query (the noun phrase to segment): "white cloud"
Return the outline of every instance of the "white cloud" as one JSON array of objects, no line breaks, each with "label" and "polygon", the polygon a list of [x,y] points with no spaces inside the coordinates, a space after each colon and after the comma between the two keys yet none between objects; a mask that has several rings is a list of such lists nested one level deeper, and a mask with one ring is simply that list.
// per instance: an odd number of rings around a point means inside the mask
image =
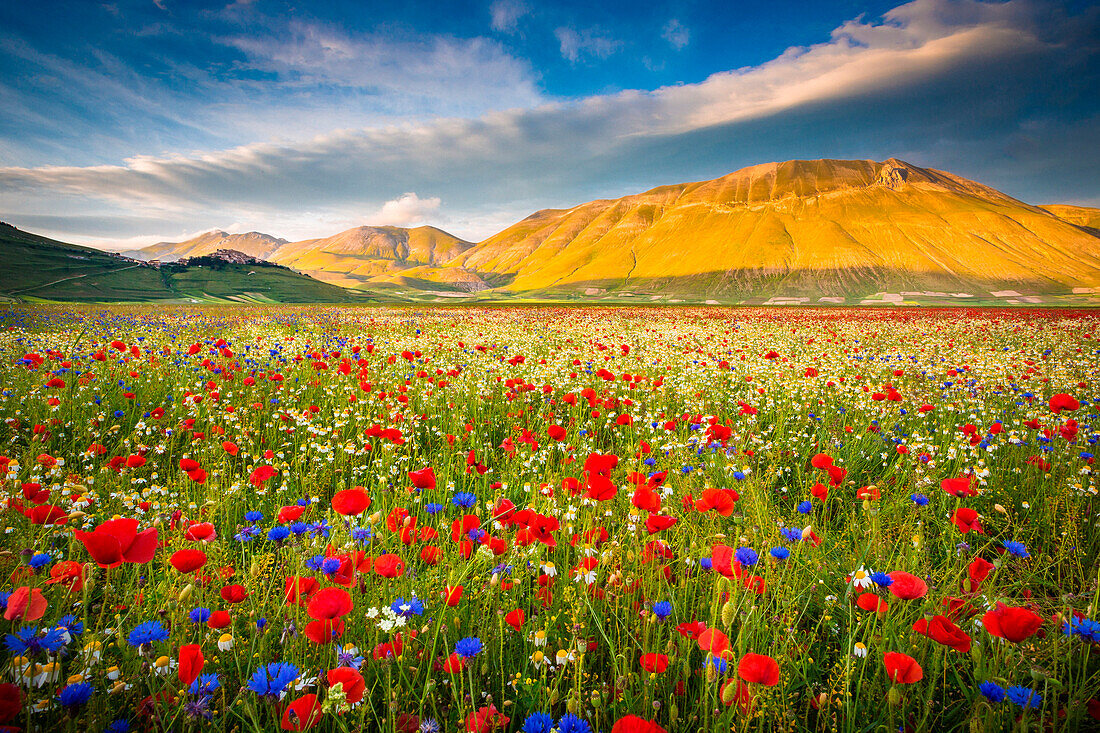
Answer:
[{"label": "white cloud", "polygon": [[506,33],[514,33],[518,30],[519,20],[530,12],[530,8],[521,0],[494,0],[490,6],[491,28],[496,31]]},{"label": "white cloud", "polygon": [[666,23],[662,30],[662,37],[671,45],[676,49],[680,50],[687,46],[690,41],[690,31],[677,19],[673,18]]},{"label": "white cloud", "polygon": [[398,226],[405,227],[416,224],[422,224],[440,208],[441,200],[438,196],[421,200],[415,192],[408,192],[397,198],[385,202],[378,212],[369,218],[370,224],[378,226]]},{"label": "white cloud", "polygon": [[559,42],[561,55],[572,63],[576,63],[583,57],[608,58],[623,45],[621,41],[616,40],[596,29],[586,29],[579,31],[570,27],[560,27],[555,30],[555,35]]}]

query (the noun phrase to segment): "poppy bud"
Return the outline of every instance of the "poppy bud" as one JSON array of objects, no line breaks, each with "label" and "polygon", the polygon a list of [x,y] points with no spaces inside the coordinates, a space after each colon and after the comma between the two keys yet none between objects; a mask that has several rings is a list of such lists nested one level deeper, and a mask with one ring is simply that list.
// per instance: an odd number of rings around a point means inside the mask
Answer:
[{"label": "poppy bud", "polygon": [[724,704],[728,706],[732,704],[736,698],[737,688],[737,684],[730,680],[723,686],[721,693],[721,699]]},{"label": "poppy bud", "polygon": [[721,610],[721,619],[724,626],[730,627],[733,621],[736,608],[732,600],[730,600],[724,604]]},{"label": "poppy bud", "polygon": [[892,706],[896,706],[900,704],[901,700],[900,693],[895,685],[891,687],[888,693],[888,703]]},{"label": "poppy bud", "polygon": [[590,697],[590,704],[595,708],[599,708],[602,703],[602,698],[597,690],[592,690]]},{"label": "poppy bud", "polygon": [[259,576],[262,571],[262,567],[258,561],[253,560],[250,566],[249,573],[251,577],[255,577]]},{"label": "poppy bud", "polygon": [[193,584],[188,584],[180,593],[179,598],[179,602],[184,603],[188,601],[192,594],[194,590]]}]

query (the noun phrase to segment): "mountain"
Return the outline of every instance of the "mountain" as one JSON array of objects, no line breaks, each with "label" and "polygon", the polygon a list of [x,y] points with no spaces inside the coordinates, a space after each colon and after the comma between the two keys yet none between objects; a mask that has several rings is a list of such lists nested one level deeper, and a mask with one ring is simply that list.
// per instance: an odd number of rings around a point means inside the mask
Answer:
[{"label": "mountain", "polygon": [[363,295],[315,280],[284,267],[265,262],[247,262],[245,254],[231,251],[189,258],[186,263],[168,263],[158,266],[117,254],[69,244],[26,232],[0,222],[0,301],[65,301],[88,302],[120,301],[167,302],[305,303],[312,302],[361,302],[369,299]]},{"label": "mountain", "polygon": [[434,227],[424,226],[413,228],[360,226],[330,237],[283,244],[275,250],[269,259],[324,281],[347,287],[365,286],[373,281],[386,282],[389,275],[411,268],[439,266],[453,259],[475,245]]},{"label": "mountain", "polygon": [[1046,205],[1041,208],[1070,223],[1095,230],[1095,233],[1100,233],[1100,208],[1095,208],[1071,205]]},{"label": "mountain", "polygon": [[531,297],[572,297],[623,294],[654,300],[689,298],[740,302],[817,301],[846,303],[955,300],[1015,302],[1052,302],[1038,296],[1067,294],[1100,287],[1100,238],[1097,233],[991,188],[953,174],[890,159],[884,162],[840,160],[792,161],[751,166],[710,181],[663,186],[639,194],[536,213],[456,256],[443,269],[452,273],[476,275],[500,293]]},{"label": "mountain", "polygon": [[135,251],[122,253],[136,258],[145,260],[174,261],[185,258],[207,255],[221,249],[235,250],[260,259],[269,259],[271,254],[280,246],[288,242],[284,239],[279,239],[263,233],[253,232],[238,234],[229,234],[220,230],[214,230],[182,242],[160,242]]}]

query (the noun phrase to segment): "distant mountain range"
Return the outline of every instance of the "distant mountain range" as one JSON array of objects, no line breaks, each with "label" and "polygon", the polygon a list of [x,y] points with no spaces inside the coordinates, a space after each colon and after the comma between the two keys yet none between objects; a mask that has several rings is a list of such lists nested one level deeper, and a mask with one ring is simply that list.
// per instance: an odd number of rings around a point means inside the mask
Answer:
[{"label": "distant mountain range", "polygon": [[623,198],[593,201],[567,209],[542,210],[475,245],[436,228],[360,227],[326,238],[292,242],[256,232],[235,235],[216,230],[185,242],[156,244],[129,255],[166,262],[230,249],[270,261],[326,283],[384,297],[644,302],[799,303],[936,303],[1075,304],[1100,301],[1100,209],[1066,205],[1034,206],[960,176],[891,159],[883,162],[840,160],[791,161],[753,166],[710,181],[664,186]]}]

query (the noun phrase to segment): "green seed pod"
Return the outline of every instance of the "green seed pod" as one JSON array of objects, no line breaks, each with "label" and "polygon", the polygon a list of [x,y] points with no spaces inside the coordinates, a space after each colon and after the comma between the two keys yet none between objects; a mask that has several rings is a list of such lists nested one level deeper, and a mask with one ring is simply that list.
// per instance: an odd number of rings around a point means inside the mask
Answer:
[{"label": "green seed pod", "polygon": [[593,690],[590,695],[590,704],[595,708],[599,708],[602,703],[602,699],[599,692],[595,690]]},{"label": "green seed pod", "polygon": [[488,674],[489,670],[489,666],[487,662],[483,662],[482,666],[481,667],[481,675],[485,676],[486,675]]},{"label": "green seed pod", "polygon": [[721,700],[727,706],[733,703],[736,697],[737,691],[737,684],[732,682],[727,682],[721,692]]}]

